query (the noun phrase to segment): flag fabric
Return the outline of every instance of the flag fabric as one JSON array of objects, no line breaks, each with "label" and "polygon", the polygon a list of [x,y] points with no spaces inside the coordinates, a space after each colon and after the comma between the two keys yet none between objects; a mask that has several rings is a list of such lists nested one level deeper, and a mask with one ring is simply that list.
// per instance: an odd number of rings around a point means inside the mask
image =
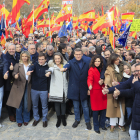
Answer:
[{"label": "flag fabric", "polygon": [[102,7],[102,16],[104,16],[103,4]]},{"label": "flag fabric", "polygon": [[50,28],[52,28],[55,23],[56,16],[55,18],[54,14],[54,12],[51,16],[50,23]]},{"label": "flag fabric", "polygon": [[87,33],[91,34],[91,31],[89,27],[88,26]]},{"label": "flag fabric", "polygon": [[136,39],[137,39],[136,34],[137,36],[137,32],[135,31],[133,31],[128,35],[134,37]]},{"label": "flag fabric", "polygon": [[64,37],[62,36],[67,36],[68,34],[67,35],[67,30],[65,22],[65,20],[58,34],[59,38]]},{"label": "flag fabric", "polygon": [[3,13],[5,19],[6,17],[6,21],[8,16],[9,16],[9,11],[5,8],[6,7],[2,5],[2,9],[1,7],[0,12]]},{"label": "flag fabric", "polygon": [[114,11],[110,12],[109,12],[102,17],[101,16],[100,20],[98,20],[96,24],[92,26],[92,30],[94,33],[98,33],[98,31],[103,29],[104,28],[110,27],[113,26],[114,16]]},{"label": "flag fabric", "polygon": [[1,22],[1,29],[5,29],[5,22],[3,14],[2,13]]},{"label": "flag fabric", "polygon": [[[14,8],[16,5],[18,0],[13,0],[13,4],[12,8]],[[16,21],[19,19],[20,15],[20,9],[19,12],[18,12],[16,17]]]},{"label": "flag fabric", "polygon": [[89,11],[79,16],[79,21],[78,19],[79,22],[84,21],[94,21],[95,19],[95,10],[90,10],[92,11]]},{"label": "flag fabric", "polygon": [[120,31],[121,32],[125,31],[126,29],[126,23],[124,24],[122,24]]},{"label": "flag fabric", "polygon": [[[18,20],[19,19],[19,15],[17,16],[17,14],[19,13],[20,9],[23,6],[24,3],[27,3],[29,5],[30,3],[28,0],[13,0],[13,5],[14,7],[12,8],[11,15],[12,15],[12,21],[10,22],[15,23],[17,19]],[[18,18],[18,19],[17,18]]]},{"label": "flag fabric", "polygon": [[36,26],[38,27],[36,28],[40,28],[49,27],[49,18],[44,20]]},{"label": "flag fabric", "polygon": [[134,18],[134,14],[136,13],[132,12],[129,12],[131,13],[123,13],[121,16],[121,18],[123,22],[127,21],[132,22]]},{"label": "flag fabric", "polygon": [[5,34],[7,40],[8,37],[8,33],[7,29],[5,29]]},{"label": "flag fabric", "polygon": [[4,35],[3,34],[2,32],[1,41],[1,45],[4,46],[6,42],[5,39]]},{"label": "flag fabric", "polygon": [[77,23],[78,19],[78,17],[74,16],[73,17],[73,23]]},{"label": "flag fabric", "polygon": [[118,40],[120,44],[124,46],[125,48],[126,41],[129,34],[129,29],[130,31],[131,23],[129,26],[125,31],[120,37]]},{"label": "flag fabric", "polygon": [[10,32],[10,37],[13,38],[13,35],[11,31]]},{"label": "flag fabric", "polygon": [[65,21],[71,17],[72,15],[72,10],[69,11],[67,5],[64,5],[62,9],[60,11],[56,18],[56,22],[55,20],[56,23]]},{"label": "flag fabric", "polygon": [[67,27],[67,31],[68,30],[71,32],[73,28],[72,21],[70,21]]},{"label": "flag fabric", "polygon": [[[48,12],[48,8],[50,1],[51,0],[43,0],[40,4],[34,11],[34,20],[40,17],[44,12]],[[32,25],[33,23],[33,9],[32,11],[27,18],[26,23],[26,25]]]},{"label": "flag fabric", "polygon": [[112,49],[115,49],[115,41],[114,34],[110,26],[109,31],[109,37],[110,43],[112,47]]}]

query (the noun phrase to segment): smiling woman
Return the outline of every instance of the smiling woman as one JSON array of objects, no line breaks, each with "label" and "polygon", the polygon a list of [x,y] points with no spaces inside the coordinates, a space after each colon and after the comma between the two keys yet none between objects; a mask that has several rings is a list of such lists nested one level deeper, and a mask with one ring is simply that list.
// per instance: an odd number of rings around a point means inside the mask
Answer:
[{"label": "smiling woman", "polygon": [[28,123],[30,119],[31,100],[31,94],[30,96],[31,86],[31,77],[27,75],[26,74],[28,70],[29,66],[31,63],[30,59],[30,55],[28,51],[22,51],[21,56],[20,54],[20,59],[19,63],[17,63],[14,67],[13,73],[12,74],[15,80],[14,79],[13,85],[11,89],[11,90],[7,103],[8,106],[15,107],[16,109],[16,120],[19,128],[20,126],[21,128],[23,121],[25,126],[29,124]]}]

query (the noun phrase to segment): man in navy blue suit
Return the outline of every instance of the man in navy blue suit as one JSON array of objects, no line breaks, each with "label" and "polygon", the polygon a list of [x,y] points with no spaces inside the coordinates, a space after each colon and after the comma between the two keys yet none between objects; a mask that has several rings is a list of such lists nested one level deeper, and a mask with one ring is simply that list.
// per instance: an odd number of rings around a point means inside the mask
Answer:
[{"label": "man in navy blue suit", "polygon": [[75,121],[73,125],[71,126],[74,128],[76,128],[80,122],[80,107],[79,109],[80,101],[82,106],[85,120],[86,124],[88,130],[91,130],[92,128],[90,123],[89,110],[87,99],[88,99],[87,92],[88,90],[87,81],[89,66],[89,62],[88,64],[86,59],[82,58],[83,54],[82,50],[79,48],[78,48],[74,50],[74,58],[67,63],[61,70],[63,72],[67,70],[69,70],[69,78],[68,93],[67,98],[72,100],[73,101],[75,117]]}]

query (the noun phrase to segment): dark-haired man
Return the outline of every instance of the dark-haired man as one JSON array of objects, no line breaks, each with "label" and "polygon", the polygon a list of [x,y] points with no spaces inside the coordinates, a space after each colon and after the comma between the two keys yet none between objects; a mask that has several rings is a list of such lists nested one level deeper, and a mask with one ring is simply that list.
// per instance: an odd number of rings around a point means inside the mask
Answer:
[{"label": "dark-haired man", "polygon": [[47,102],[49,86],[49,80],[45,75],[45,71],[48,70],[48,66],[46,60],[47,62],[46,54],[45,54],[41,52],[40,54],[39,52],[38,58],[38,62],[35,62],[29,69],[27,73],[27,75],[31,75],[32,79],[31,84],[31,97],[33,105],[33,111],[34,121],[32,125],[32,126],[36,126],[38,124],[40,117],[38,113],[38,104],[39,98],[41,99],[42,107],[42,113],[43,117],[42,119],[43,123],[43,127],[47,127],[47,121],[48,107]]},{"label": "dark-haired man", "polygon": [[67,97],[73,101],[75,117],[75,121],[73,125],[71,126],[74,128],[76,128],[80,122],[80,107],[79,109],[80,101],[83,109],[83,111],[85,120],[87,127],[88,130],[91,130],[92,128],[90,123],[89,110],[87,99],[88,99],[87,92],[88,91],[87,80],[88,75],[89,65],[86,60],[82,58],[83,54],[82,50],[79,48],[78,48],[74,50],[74,59],[71,60],[60,70],[64,72],[64,71],[69,70],[69,78],[68,93]]}]

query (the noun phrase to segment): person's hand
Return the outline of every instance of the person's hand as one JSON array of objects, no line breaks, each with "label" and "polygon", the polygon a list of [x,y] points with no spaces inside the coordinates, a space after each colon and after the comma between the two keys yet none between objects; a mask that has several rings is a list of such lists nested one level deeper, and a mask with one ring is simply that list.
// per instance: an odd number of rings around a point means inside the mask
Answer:
[{"label": "person's hand", "polygon": [[102,81],[104,80],[100,78],[99,83],[99,85],[102,85],[104,81]]},{"label": "person's hand", "polygon": [[106,93],[107,95],[109,91],[106,83],[105,86],[102,91],[102,92],[105,96]]},{"label": "person's hand", "polygon": [[113,79],[112,86],[116,86],[120,83],[117,82]]},{"label": "person's hand", "polygon": [[89,90],[92,90],[92,85],[90,83]]},{"label": "person's hand", "polygon": [[135,75],[132,81],[133,85],[137,80],[138,82],[138,77],[135,77]]},{"label": "person's hand", "polygon": [[32,75],[30,74],[34,71],[29,71],[25,74],[29,76],[30,75]]},{"label": "person's hand", "polygon": [[10,71],[7,71],[4,75],[4,79],[7,80],[8,78],[8,72]]},{"label": "person's hand", "polygon": [[68,69],[66,68],[61,68],[60,71],[62,72],[64,72]]},{"label": "person's hand", "polygon": [[120,91],[116,88],[115,89],[113,96],[115,99],[120,95]]},{"label": "person's hand", "polygon": [[51,72],[48,72],[44,75],[47,77],[49,77],[51,74]]},{"label": "person's hand", "polygon": [[87,95],[90,95],[90,90],[88,90]]},{"label": "person's hand", "polygon": [[15,76],[15,79],[18,79],[19,75],[19,74],[18,72]]},{"label": "person's hand", "polygon": [[13,70],[13,65],[12,62],[9,68],[11,70]]}]

